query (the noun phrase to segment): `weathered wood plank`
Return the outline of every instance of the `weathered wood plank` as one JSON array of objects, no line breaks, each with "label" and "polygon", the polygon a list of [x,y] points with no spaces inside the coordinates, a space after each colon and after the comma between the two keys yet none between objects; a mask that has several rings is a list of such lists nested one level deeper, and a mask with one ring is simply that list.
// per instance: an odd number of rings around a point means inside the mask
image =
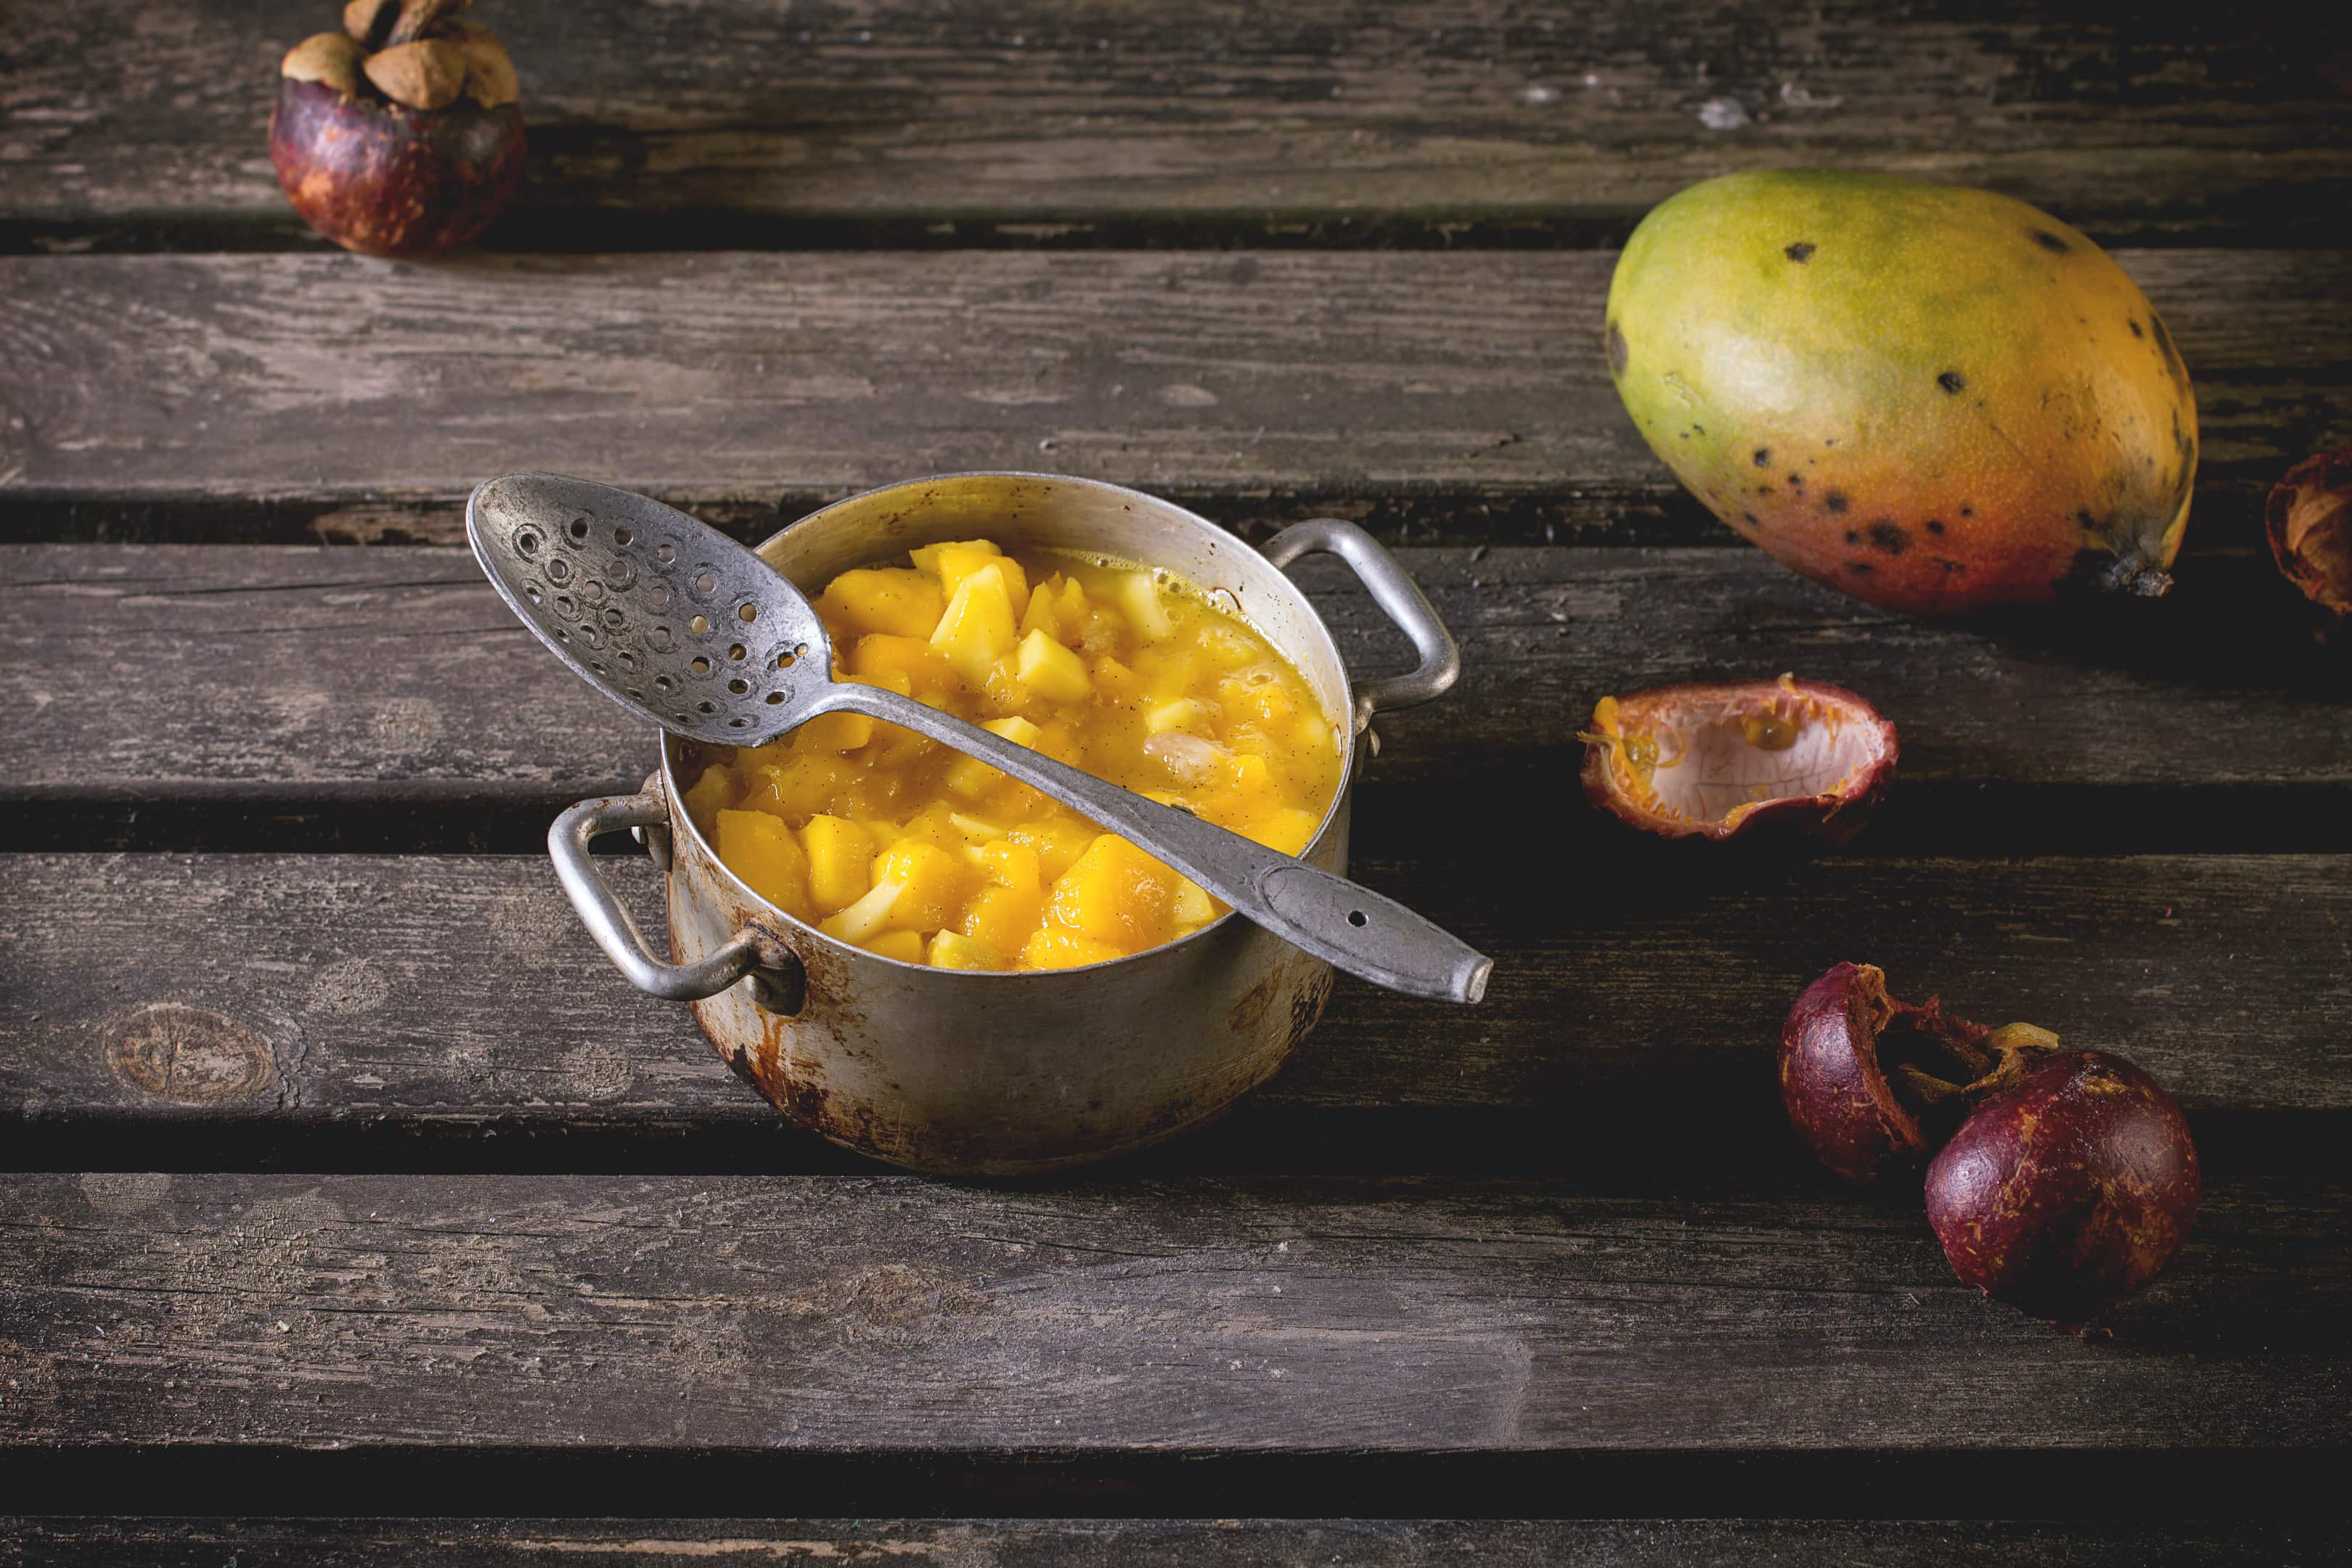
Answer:
[{"label": "weathered wood plank", "polygon": [[[494,18],[520,61],[535,153],[531,181],[505,244],[677,245],[680,235],[768,233],[796,242],[969,236],[1021,242],[1173,237],[1590,239],[1616,234],[1677,185],[1725,169],[1807,163],[1874,165],[2013,190],[2104,236],[2332,236],[2339,185],[2351,174],[2341,57],[2288,16],[2241,16],[2218,31],[2187,12],[2136,16],[2129,26],[2022,5],[1893,10],[1850,0],[1793,11],[1750,0],[1693,13],[1641,6],[1318,3],[1139,13],[1051,0],[982,5],[903,0],[785,8],[743,0],[657,6],[506,0]],[[268,174],[264,133],[278,53],[332,13],[310,0],[142,7],[121,1],[33,9],[0,41],[0,208],[26,239],[56,244],[298,236]]]},{"label": "weathered wood plank", "polygon": [[[0,502],[21,503],[17,538],[51,534],[72,508],[303,506],[327,532],[364,534],[404,502],[454,503],[488,473],[520,465],[582,472],[696,504],[789,504],[921,473],[993,467],[1076,472],[1280,514],[1309,502],[1367,509],[1416,496],[1449,498],[1455,531],[1475,533],[1477,506],[1498,506],[1519,534],[1552,519],[1530,501],[1583,491],[1560,516],[1591,521],[1592,496],[1654,504],[1674,488],[1620,407],[1598,348],[1612,258],[1605,254],[1347,255],[1132,253],[483,257],[444,268],[397,267],[340,255],[0,258]],[[2173,327],[2201,393],[2200,544],[2253,542],[2257,498],[2292,460],[2352,438],[2352,271],[2335,252],[2131,252],[2125,256]]]},{"label": "weathered wood plank", "polygon": [[322,1568],[542,1568],[551,1561],[622,1559],[644,1568],[679,1568],[709,1563],[890,1563],[901,1568],[1099,1568],[1114,1563],[1134,1568],[1412,1568],[1444,1560],[1511,1568],[1675,1564],[1679,1568],[1736,1568],[1762,1562],[1801,1562],[1814,1568],[2145,1568],[2322,1560],[2345,1546],[2340,1527],[2266,1521],[2030,1523],[1998,1521],[1708,1520],[1511,1521],[1283,1520],[122,1520],[0,1519],[0,1546],[50,1568],[269,1568],[297,1563]]},{"label": "weathered wood plank", "polygon": [[[1592,835],[1570,784],[1582,728],[1599,695],[1675,680],[1797,672],[1864,692],[1901,728],[1904,773],[1881,826],[1934,853],[1964,817],[1984,819],[1966,837],[2003,848],[2084,847],[2038,836],[2034,819],[1998,821],[2022,792],[2158,795],[2195,788],[2318,790],[2352,782],[2352,722],[2342,661],[2309,639],[2301,603],[2262,558],[2205,556],[2185,567],[2173,596],[2074,625],[1944,626],[1888,616],[1797,579],[1752,550],[1409,550],[1403,555],[1464,645],[1465,676],[1444,700],[1383,719],[1368,788],[1449,787],[1471,757],[1492,789],[1531,795],[1564,834]],[[51,815],[165,848],[224,837],[139,838],[129,814],[215,806],[253,817],[236,847],[268,839],[270,818],[410,808],[446,819],[431,844],[464,844],[476,813],[507,813],[491,847],[522,847],[511,828],[581,796],[635,787],[653,764],[653,735],[546,658],[484,584],[469,554],[443,549],[60,545],[0,550],[0,698],[15,717],[0,746],[0,800],[14,844],[79,848],[92,839],[44,837]],[[2334,847],[2325,813],[2266,821],[2172,798],[2150,847]],[[1401,662],[1403,645],[1342,569],[1311,559],[1297,569],[1355,669],[1370,673]]]},{"label": "weathered wood plank", "polygon": [[901,1177],[19,1175],[0,1185],[0,1368],[12,1384],[0,1420],[5,1449],[236,1443],[253,1448],[1009,1453],[1143,1450],[1626,1453],[2337,1450],[2352,1434],[2340,1305],[2352,1282],[2352,1188],[2243,1171],[2213,1173],[2196,1233],[2164,1279],[2115,1314],[2112,1342],[2068,1338],[1957,1285],[1914,1202],[1748,1182],[1668,1197],[1535,1181],[1411,1177],[1204,1179],[992,1191]]},{"label": "weathered wood plank", "polygon": [[[1770,1057],[1786,1006],[1811,978],[1841,959],[1878,962],[1906,997],[1939,991],[1957,1013],[1994,1023],[2021,1017],[2139,1059],[2199,1114],[2352,1110],[2352,896],[2347,857],[2213,857],[1998,861],[1832,861],[1748,879],[1635,873],[1579,857],[1517,859],[1525,889],[1465,872],[1449,833],[1366,848],[1356,871],[1498,957],[1489,999],[1474,1012],[1402,999],[1342,979],[1318,1034],[1255,1104],[1281,1112],[1385,1109],[1543,1112],[1547,1137],[1592,1126],[1727,1125],[1741,1154],[1793,1162],[1770,1083]],[[719,1063],[685,1011],[630,990],[581,931],[543,860],[518,857],[40,856],[0,859],[0,1124],[32,1130],[190,1125],[240,1129],[229,1158],[258,1157],[303,1130],[669,1133],[765,1128],[773,1113]],[[605,863],[628,902],[658,921],[654,873],[643,858]],[[151,1048],[157,1006],[177,1009],[176,1056],[160,1063]],[[303,1157],[345,1164],[383,1155],[311,1143]]]}]

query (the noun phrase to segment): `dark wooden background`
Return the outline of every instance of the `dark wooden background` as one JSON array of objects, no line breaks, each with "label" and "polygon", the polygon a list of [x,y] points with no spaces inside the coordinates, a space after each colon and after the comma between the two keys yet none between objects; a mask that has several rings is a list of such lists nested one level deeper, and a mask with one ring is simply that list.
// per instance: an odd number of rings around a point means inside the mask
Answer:
[{"label": "dark wooden background", "polygon": [[[2352,727],[2345,653],[2321,642],[2260,545],[2260,499],[2289,462],[2352,439],[2352,41],[2340,19],[2086,5],[1204,5],[484,2],[521,65],[534,155],[526,193],[476,253],[426,267],[343,257],[290,217],[265,153],[275,58],[332,5],[17,5],[0,21],[0,1557],[76,1564],[830,1561],[1012,1564],[2323,1562],[2347,1549],[2337,1472],[2352,1452]],[[631,993],[579,932],[537,848],[555,809],[642,778],[653,742],[541,656],[454,545],[466,489],[520,465],[584,472],[671,498],[749,539],[867,484],[958,467],[1044,468],[1142,485],[1255,538],[1304,515],[1356,517],[1396,544],[1464,641],[1467,675],[1444,703],[1391,720],[1360,805],[1360,873],[1500,956],[1491,1000],[1467,1015],[1340,984],[1328,1022],[1285,1076],[1208,1134],[1061,1182],[961,1186],[875,1170],[776,1123],[673,1010]],[[1596,350],[1613,247],[1654,200],[1717,172],[1811,162],[1986,184],[2045,205],[2109,245],[2166,316],[2197,384],[2206,449],[2179,589],[2165,602],[2057,623],[1923,625],[1798,582],[1707,520],[1638,443]],[[1812,973],[1846,957],[1883,963],[1899,989],[2130,1053],[2178,1089],[2208,1159],[2206,1213],[2174,1269],[2095,1338],[2064,1339],[1955,1285],[1909,1192],[1852,1195],[1807,1167],[1778,1121],[1769,1060],[1780,1013]],[[1904,777],[1852,850],[1804,865],[1654,855],[1604,830],[1575,795],[1576,731],[1597,695],[1668,679],[1791,670],[1860,689],[1902,727]],[[1359,668],[1402,650],[1337,574],[1305,574]]]}]

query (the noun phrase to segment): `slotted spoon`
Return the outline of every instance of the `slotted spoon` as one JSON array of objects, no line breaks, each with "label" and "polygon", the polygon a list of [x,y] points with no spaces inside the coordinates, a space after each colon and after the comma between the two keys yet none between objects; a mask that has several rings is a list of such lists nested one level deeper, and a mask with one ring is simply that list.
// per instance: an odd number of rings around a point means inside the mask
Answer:
[{"label": "slotted spoon", "polygon": [[1158,804],[890,689],[833,679],[829,635],[807,597],[756,553],[685,513],[632,491],[556,474],[521,471],[484,481],[467,507],[467,537],[493,585],[520,618],[576,673],[634,713],[677,735],[709,745],[758,746],[827,712],[858,712],[923,734],[1031,785],[1174,868],[1244,916],[1306,952],[1382,987],[1433,998],[1475,1003],[1483,994],[1492,962],[1399,902],[1172,807]]}]

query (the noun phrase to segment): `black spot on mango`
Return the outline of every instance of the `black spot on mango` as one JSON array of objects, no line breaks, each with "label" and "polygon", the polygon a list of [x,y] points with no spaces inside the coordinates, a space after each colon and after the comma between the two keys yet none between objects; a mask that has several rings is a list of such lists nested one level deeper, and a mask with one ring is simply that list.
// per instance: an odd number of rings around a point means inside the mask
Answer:
[{"label": "black spot on mango", "polygon": [[1622,375],[1626,372],[1630,358],[1628,343],[1620,324],[1612,319],[1608,324],[1606,333],[1607,355],[1613,374]]},{"label": "black spot on mango", "polygon": [[[2049,215],[2000,195],[1873,174],[1781,170],[1725,176],[1676,194],[1644,218],[1620,256],[1607,312],[1617,388],[1654,452],[1728,523],[1746,523],[1741,501],[1779,451],[1819,453],[1821,506],[1783,506],[1749,537],[1794,569],[1890,607],[1937,613],[2000,602],[2046,600],[2089,585],[2131,594],[2160,590],[2184,530],[2195,465],[2196,404],[2176,348],[2136,284],[2092,241]],[[1773,432],[1769,446],[1672,438],[1697,426]],[[2021,265],[2021,239],[2066,265]],[[1643,336],[1643,363],[1623,364],[1619,343]],[[1783,499],[1801,500],[1805,482],[1791,470]],[[1820,271],[1801,266],[1822,252],[1839,262]],[[2105,558],[2095,572],[2076,558],[2087,549]],[[1911,547],[1934,534],[1937,554]]]}]

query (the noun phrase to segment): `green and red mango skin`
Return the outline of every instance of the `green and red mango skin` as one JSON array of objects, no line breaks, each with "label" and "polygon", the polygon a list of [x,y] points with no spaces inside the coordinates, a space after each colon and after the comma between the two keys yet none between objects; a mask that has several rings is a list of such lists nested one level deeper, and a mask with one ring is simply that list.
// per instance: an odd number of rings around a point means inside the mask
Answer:
[{"label": "green and red mango skin", "polygon": [[1797,572],[1888,608],[1934,615],[2083,592],[2162,593],[2186,523],[2198,450],[2194,394],[2170,335],[2131,279],[2087,237],[2034,207],[1994,193],[1863,174],[1789,171],[1727,175],[1684,190],[1652,210],[1630,238],[1612,279],[1604,336],[1619,394],[1654,451],[1722,520]]}]

